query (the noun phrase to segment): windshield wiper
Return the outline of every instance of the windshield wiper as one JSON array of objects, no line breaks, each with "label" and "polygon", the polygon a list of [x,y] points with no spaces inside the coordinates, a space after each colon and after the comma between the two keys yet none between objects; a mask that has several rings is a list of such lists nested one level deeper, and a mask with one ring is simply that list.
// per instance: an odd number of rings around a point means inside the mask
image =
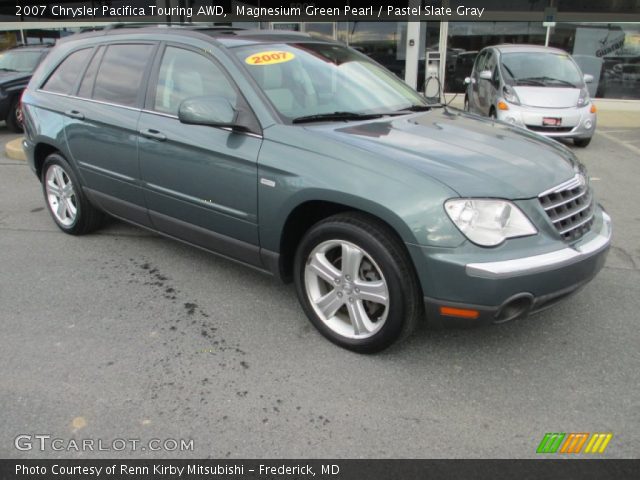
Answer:
[{"label": "windshield wiper", "polygon": [[408,107],[400,109],[398,112],[408,111],[415,112],[429,111],[430,110],[435,106],[439,106],[439,104],[429,105],[425,105],[415,104]]},{"label": "windshield wiper", "polygon": [[517,85],[529,85],[544,86],[545,84],[544,82],[538,79],[534,78],[520,78],[515,80]]},{"label": "windshield wiper", "polygon": [[326,113],[316,114],[298,117],[293,119],[291,123],[304,123],[324,121],[337,121],[360,120],[379,118],[384,115],[388,115],[388,113],[383,113],[367,114],[344,111],[338,111]]},{"label": "windshield wiper", "polygon": [[17,70],[6,68],[0,68],[0,71],[11,72],[17,72]]},{"label": "windshield wiper", "polygon": [[578,87],[574,84],[568,81],[551,77],[545,76],[542,76],[538,77],[532,77],[521,80],[534,81],[538,81],[542,83],[559,83],[559,84],[568,86],[573,88],[577,88]]}]

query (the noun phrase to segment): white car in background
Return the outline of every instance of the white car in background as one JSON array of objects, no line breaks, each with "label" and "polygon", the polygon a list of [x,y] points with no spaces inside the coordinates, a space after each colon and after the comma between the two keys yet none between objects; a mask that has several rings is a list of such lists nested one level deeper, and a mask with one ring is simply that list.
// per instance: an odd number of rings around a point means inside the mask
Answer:
[{"label": "white car in background", "polygon": [[466,78],[467,88],[465,99],[466,110],[495,118],[527,129],[549,137],[573,139],[576,146],[585,147],[589,144],[596,128],[596,107],[591,101],[586,84],[593,81],[592,75],[584,75],[572,57],[563,50],[535,45],[499,45],[485,48],[477,55],[470,78]]}]

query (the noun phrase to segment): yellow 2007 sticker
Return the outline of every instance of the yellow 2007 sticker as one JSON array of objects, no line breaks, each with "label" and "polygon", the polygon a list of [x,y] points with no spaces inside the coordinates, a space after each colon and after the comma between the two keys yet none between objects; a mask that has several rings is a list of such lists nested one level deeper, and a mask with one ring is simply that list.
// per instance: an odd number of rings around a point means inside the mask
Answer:
[{"label": "yellow 2007 sticker", "polygon": [[284,51],[267,51],[249,55],[245,60],[246,63],[250,65],[269,65],[287,62],[292,60],[296,57],[293,53]]}]

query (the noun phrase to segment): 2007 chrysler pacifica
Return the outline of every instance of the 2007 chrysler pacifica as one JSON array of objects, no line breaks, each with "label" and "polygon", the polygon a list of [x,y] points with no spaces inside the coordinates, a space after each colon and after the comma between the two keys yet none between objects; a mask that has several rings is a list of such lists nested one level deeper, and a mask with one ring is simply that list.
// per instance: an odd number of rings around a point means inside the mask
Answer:
[{"label": "2007 chrysler pacifica", "polygon": [[60,42],[37,70],[22,99],[26,134],[24,144],[31,167],[42,183],[46,203],[57,225],[68,234],[85,234],[99,226],[103,212],[259,268],[285,280],[293,279],[303,310],[320,332],[336,344],[360,352],[379,351],[407,333],[422,316],[440,324],[503,322],[541,310],[573,292],[590,280],[602,267],[610,241],[611,220],[594,199],[585,169],[567,147],[516,127],[437,105],[432,105],[389,72],[360,53],[342,45],[295,34],[192,26],[188,27],[114,28],[72,36]]}]

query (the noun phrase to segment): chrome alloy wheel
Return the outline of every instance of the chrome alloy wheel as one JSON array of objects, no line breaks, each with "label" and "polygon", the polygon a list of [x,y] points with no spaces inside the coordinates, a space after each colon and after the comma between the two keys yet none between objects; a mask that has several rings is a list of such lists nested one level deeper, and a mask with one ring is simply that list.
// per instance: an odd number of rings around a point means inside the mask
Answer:
[{"label": "chrome alloy wheel", "polygon": [[58,165],[53,165],[47,171],[45,180],[47,197],[50,209],[59,223],[66,227],[73,225],[76,220],[78,212],[76,195],[70,178],[66,173],[63,168]]},{"label": "chrome alloy wheel", "polygon": [[372,336],[382,328],[386,321],[389,310],[389,292],[386,281],[380,268],[367,252],[354,244],[343,240],[331,240],[320,243],[309,254],[305,267],[304,278],[307,296],[316,314],[332,331],[346,338],[361,339]]}]

